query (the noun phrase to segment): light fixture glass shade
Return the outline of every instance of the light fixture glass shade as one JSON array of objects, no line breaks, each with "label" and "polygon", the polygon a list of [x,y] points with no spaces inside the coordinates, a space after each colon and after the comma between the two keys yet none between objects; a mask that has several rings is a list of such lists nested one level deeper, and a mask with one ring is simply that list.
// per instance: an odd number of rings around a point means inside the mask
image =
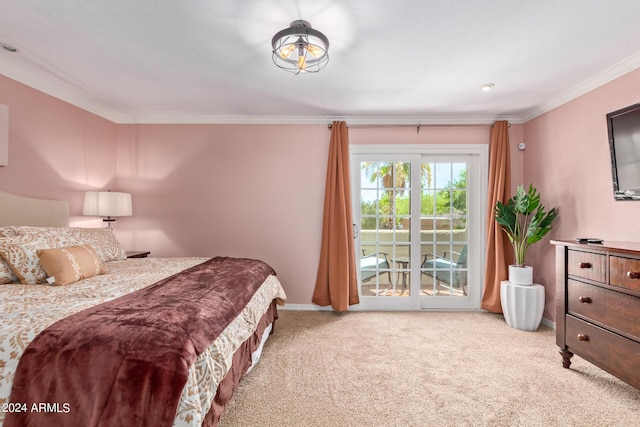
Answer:
[{"label": "light fixture glass shade", "polygon": [[322,33],[312,28],[309,22],[302,20],[296,20],[291,23],[289,28],[282,30],[275,34],[272,40],[272,58],[277,67],[296,74],[303,72],[315,73],[319,71],[327,65],[329,58],[328,54],[329,42],[326,36]]},{"label": "light fixture glass shade", "polygon": [[83,215],[109,217],[132,216],[132,207],[131,194],[127,193],[106,191],[87,191],[85,195]]}]

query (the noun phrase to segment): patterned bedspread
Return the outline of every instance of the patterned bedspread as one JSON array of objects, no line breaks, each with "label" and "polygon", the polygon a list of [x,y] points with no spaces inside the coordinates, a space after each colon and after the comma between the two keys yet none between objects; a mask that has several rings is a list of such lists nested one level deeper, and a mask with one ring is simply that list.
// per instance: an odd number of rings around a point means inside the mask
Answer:
[{"label": "patterned bedspread", "polygon": [[[107,273],[66,286],[28,285],[0,285],[0,405],[8,403],[14,372],[21,354],[29,343],[39,332],[58,320],[84,309],[135,291],[185,269],[204,262],[207,258],[147,258],[143,259],[129,259],[104,263]],[[189,379],[183,391],[174,422],[174,426],[199,426],[209,409],[218,385],[230,367],[233,354],[242,342],[251,336],[258,322],[274,298],[284,302],[286,296],[276,276],[269,276],[253,297],[242,313],[198,358],[190,371]],[[5,419],[0,410],[0,423]]]}]

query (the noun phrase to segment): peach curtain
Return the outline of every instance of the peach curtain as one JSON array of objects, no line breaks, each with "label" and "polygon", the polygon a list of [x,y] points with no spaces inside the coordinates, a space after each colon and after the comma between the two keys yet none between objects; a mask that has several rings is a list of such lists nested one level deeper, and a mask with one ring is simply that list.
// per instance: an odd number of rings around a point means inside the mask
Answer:
[{"label": "peach curtain", "polygon": [[484,289],[480,308],[496,313],[502,313],[500,298],[500,282],[507,279],[508,265],[513,261],[513,251],[506,235],[494,219],[494,209],[498,200],[505,203],[510,199],[511,183],[510,174],[509,134],[508,121],[498,121],[493,124],[490,139],[488,197],[488,201],[486,259]]},{"label": "peach curtain", "polygon": [[350,188],[348,128],[345,122],[334,121],[332,126],[326,182],[321,251],[316,283],[312,302],[321,306],[331,305],[335,311],[348,311],[348,306],[359,303],[354,250],[353,227]]}]

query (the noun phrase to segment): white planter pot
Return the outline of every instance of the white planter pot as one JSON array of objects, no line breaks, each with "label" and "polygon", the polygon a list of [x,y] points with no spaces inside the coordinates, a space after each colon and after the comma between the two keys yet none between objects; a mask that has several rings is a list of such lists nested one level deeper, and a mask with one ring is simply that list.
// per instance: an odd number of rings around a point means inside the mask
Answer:
[{"label": "white planter pot", "polygon": [[502,310],[506,323],[511,327],[522,330],[531,331],[537,330],[541,322],[545,303],[545,290],[543,286],[537,284],[525,286],[512,284],[508,281],[502,281],[500,293]]},{"label": "white planter pot", "polygon": [[529,266],[522,267],[518,267],[515,265],[510,265],[508,275],[509,275],[508,279],[512,284],[521,285],[533,285],[533,268]]}]

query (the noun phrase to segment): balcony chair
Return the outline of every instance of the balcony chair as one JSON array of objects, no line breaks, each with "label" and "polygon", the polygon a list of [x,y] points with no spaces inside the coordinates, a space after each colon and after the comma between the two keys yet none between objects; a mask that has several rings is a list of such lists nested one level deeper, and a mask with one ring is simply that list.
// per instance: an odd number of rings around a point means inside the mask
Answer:
[{"label": "balcony chair", "polygon": [[[452,287],[456,289],[462,290],[463,294],[467,295],[466,287],[467,285],[467,245],[465,244],[460,252],[450,251],[444,251],[444,257],[429,253],[423,255],[423,261],[421,265],[421,273],[431,277],[436,281],[436,285],[441,285],[448,289],[452,289]],[[451,260],[447,255],[452,254]],[[452,260],[455,255],[456,261]]]},{"label": "balcony chair", "polygon": [[380,269],[384,269],[388,270],[382,273],[388,273],[389,283],[391,283],[391,276],[390,265],[388,259],[388,253],[380,252],[376,254],[366,255],[364,248],[362,251],[362,258],[360,259],[361,277],[361,282],[364,283],[377,275]]}]

